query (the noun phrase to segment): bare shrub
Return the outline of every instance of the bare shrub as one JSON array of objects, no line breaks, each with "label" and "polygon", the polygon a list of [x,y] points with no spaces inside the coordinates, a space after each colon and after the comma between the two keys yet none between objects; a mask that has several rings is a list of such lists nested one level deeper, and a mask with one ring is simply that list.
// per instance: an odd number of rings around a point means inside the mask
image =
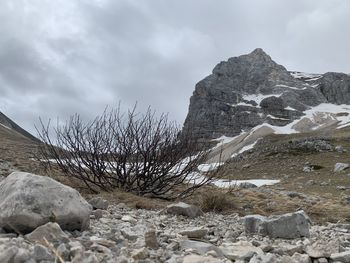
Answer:
[{"label": "bare shrub", "polygon": [[180,137],[180,129],[177,124],[168,120],[168,116],[163,114],[158,117],[149,109],[143,114],[136,112],[136,106],[122,115],[119,109],[105,110],[102,115],[89,122],[84,122],[78,114],[74,115],[63,125],[58,124],[52,128],[49,121],[46,125],[41,120],[41,127],[37,128],[38,136],[43,142],[40,148],[40,159],[44,165],[56,165],[66,174],[82,181],[90,189],[94,191],[101,189],[107,191],[119,188],[142,195],[161,196],[167,198],[183,197],[189,195],[195,190],[211,181],[213,173],[209,174],[205,177],[199,175],[195,172],[199,164],[204,162],[209,152],[193,140],[189,132],[182,132]]}]

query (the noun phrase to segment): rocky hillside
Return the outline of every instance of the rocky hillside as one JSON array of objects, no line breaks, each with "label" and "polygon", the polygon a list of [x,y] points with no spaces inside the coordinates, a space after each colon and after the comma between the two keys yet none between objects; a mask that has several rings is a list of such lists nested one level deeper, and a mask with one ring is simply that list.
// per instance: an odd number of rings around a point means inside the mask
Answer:
[{"label": "rocky hillside", "polygon": [[198,82],[190,102],[189,111],[184,124],[184,129],[191,129],[197,138],[212,139],[217,138],[223,135],[230,137],[236,136],[253,128],[264,125],[280,133],[287,133],[291,131],[307,131],[332,126],[343,127],[350,123],[349,117],[350,107],[346,105],[350,100],[350,76],[342,73],[309,74],[288,71],[285,67],[276,63],[261,49],[257,49],[249,54],[231,58],[216,65],[211,75]]},{"label": "rocky hillside", "polygon": [[21,135],[33,141],[37,141],[38,142],[39,140],[31,134],[22,128],[9,118],[1,112],[0,113],[0,124],[1,128],[5,128],[11,131],[11,133],[15,133],[19,135]]}]

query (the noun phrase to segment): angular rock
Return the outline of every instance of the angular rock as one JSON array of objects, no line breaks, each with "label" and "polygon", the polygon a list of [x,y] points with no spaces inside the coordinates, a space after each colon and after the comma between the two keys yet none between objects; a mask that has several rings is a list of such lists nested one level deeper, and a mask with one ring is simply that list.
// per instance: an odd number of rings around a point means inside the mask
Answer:
[{"label": "angular rock", "polygon": [[320,258],[316,260],[318,261],[316,262],[321,263],[328,263],[328,260],[325,258]]},{"label": "angular rock", "polygon": [[335,253],[331,254],[330,258],[335,262],[340,262],[349,263],[350,261],[350,250],[348,250],[343,252],[337,253]]},{"label": "angular rock", "polygon": [[208,229],[202,228],[195,228],[191,229],[187,229],[183,231],[182,231],[178,233],[184,236],[187,236],[189,238],[193,238],[200,239],[204,237],[208,232]]},{"label": "angular rock", "polygon": [[142,260],[148,257],[149,253],[148,249],[144,247],[142,248],[133,250],[131,254],[132,258],[135,260]]},{"label": "angular rock", "polygon": [[245,230],[247,234],[258,234],[272,238],[278,238],[291,239],[303,237],[309,237],[309,219],[307,215],[303,211],[299,211],[294,213],[290,213],[278,216],[265,217],[258,215],[251,215],[245,217]]},{"label": "angular rock", "polygon": [[14,172],[0,182],[0,226],[8,231],[23,233],[27,233],[32,231],[39,226],[43,225],[51,221],[57,222],[64,230],[82,230],[88,228],[91,209],[90,205],[82,198],[79,192],[48,177],[41,176],[28,173],[18,172]]},{"label": "angular rock", "polygon": [[26,250],[22,248],[19,248],[15,246],[11,246],[6,249],[1,251],[0,252],[0,262],[3,263],[35,263],[35,262],[31,257],[30,253]]},{"label": "angular rock", "polygon": [[74,257],[71,263],[98,263],[100,262],[96,256],[96,255],[90,252],[83,252],[83,253]]},{"label": "angular rock", "polygon": [[321,239],[316,241],[310,245],[306,247],[305,251],[310,257],[315,258],[329,258],[331,255],[339,252],[339,241],[337,240],[325,240]]},{"label": "angular rock", "polygon": [[256,254],[250,259],[249,263],[275,263],[279,262],[276,256],[276,255],[269,253],[265,254]]},{"label": "angular rock", "polygon": [[42,261],[52,261],[54,260],[54,256],[51,254],[47,248],[39,244],[37,244],[34,246],[33,255],[34,259],[39,262]]},{"label": "angular rock", "polygon": [[226,258],[236,261],[240,260],[243,261],[248,261],[255,255],[261,255],[265,253],[261,250],[261,248],[253,246],[253,245],[248,242],[238,242],[236,243],[224,243],[218,248],[222,251]]},{"label": "angular rock", "polygon": [[108,201],[103,199],[100,197],[95,197],[93,198],[88,201],[91,206],[92,204],[93,209],[96,209],[107,210],[107,209],[109,205]]},{"label": "angular rock", "polygon": [[203,215],[203,213],[200,209],[200,208],[194,205],[190,205],[182,202],[178,202],[180,203],[168,205],[166,209],[167,213],[172,214],[186,216],[190,218],[194,218]]},{"label": "angular rock", "polygon": [[183,249],[192,249],[194,250],[201,255],[203,255],[210,251],[214,251],[217,253],[218,257],[223,257],[224,255],[222,251],[217,247],[211,244],[203,242],[188,240],[182,240],[184,241],[180,241],[180,247]]},{"label": "angular rock", "polygon": [[153,249],[157,249],[159,248],[159,244],[157,239],[156,230],[154,229],[149,229],[145,234],[145,246],[148,248]]},{"label": "angular rock", "polygon": [[336,163],[334,167],[334,172],[340,172],[344,170],[349,168],[350,167],[349,164],[345,163]]},{"label": "angular rock", "polygon": [[306,254],[294,253],[292,257],[292,260],[294,260],[294,262],[303,263],[311,263],[311,258]]},{"label": "angular rock", "polygon": [[92,211],[92,215],[95,217],[93,218],[97,220],[103,217],[103,210],[101,209],[97,209]]},{"label": "angular rock", "polygon": [[192,255],[188,255],[183,258],[183,263],[218,263],[223,262],[220,259],[214,258],[210,256],[206,256]]},{"label": "angular rock", "polygon": [[64,243],[69,242],[69,237],[65,234],[57,223],[51,223],[51,222],[39,227],[32,232],[26,235],[26,237],[29,241],[42,243],[45,238],[48,242],[57,243]]}]

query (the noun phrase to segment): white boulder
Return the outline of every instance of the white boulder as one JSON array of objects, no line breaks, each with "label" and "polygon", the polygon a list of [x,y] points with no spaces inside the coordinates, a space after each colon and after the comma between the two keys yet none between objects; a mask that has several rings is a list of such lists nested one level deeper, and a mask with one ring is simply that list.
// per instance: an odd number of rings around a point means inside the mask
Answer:
[{"label": "white boulder", "polygon": [[91,207],[79,193],[79,192],[72,188],[64,185],[48,177],[21,172],[14,172],[0,182],[0,227],[8,231],[20,233],[27,233],[32,231],[38,227],[49,222],[57,222],[63,230],[84,230],[88,228],[90,219]]}]

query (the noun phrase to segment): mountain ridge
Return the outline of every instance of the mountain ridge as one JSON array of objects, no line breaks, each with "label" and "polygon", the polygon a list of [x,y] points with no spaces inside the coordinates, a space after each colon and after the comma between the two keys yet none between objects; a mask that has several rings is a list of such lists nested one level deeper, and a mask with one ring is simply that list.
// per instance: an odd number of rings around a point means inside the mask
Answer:
[{"label": "mountain ridge", "polygon": [[[344,73],[328,72],[324,74],[307,74],[295,71],[289,71],[283,66],[278,64],[267,54],[262,49],[258,48],[248,54],[230,58],[217,64],[210,75],[197,83],[190,101],[188,114],[185,120],[183,129],[191,130],[196,139],[215,139],[221,136],[233,137],[260,125],[266,124],[276,127],[283,127],[303,118],[307,115],[307,111],[319,105],[327,104],[342,105],[350,102],[350,76]],[[318,126],[309,124],[310,130]],[[345,110],[344,115],[349,116],[349,111]],[[305,126],[302,131],[306,131]]]},{"label": "mountain ridge", "polygon": [[10,130],[17,133],[26,138],[36,142],[40,142],[40,140],[28,132],[17,124],[4,114],[1,111],[0,114],[0,124],[2,127]]}]

